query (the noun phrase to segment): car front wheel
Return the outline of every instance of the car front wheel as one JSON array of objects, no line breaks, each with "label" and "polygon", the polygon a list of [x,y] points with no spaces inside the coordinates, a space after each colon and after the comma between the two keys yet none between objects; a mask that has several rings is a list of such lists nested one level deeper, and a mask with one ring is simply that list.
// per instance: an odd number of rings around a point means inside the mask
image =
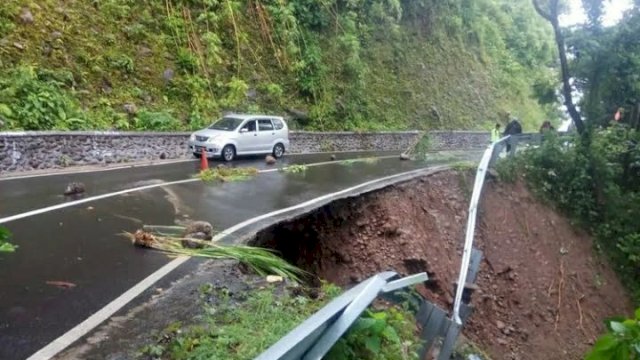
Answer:
[{"label": "car front wheel", "polygon": [[222,156],[224,160],[228,162],[233,160],[234,159],[236,154],[234,146],[230,145],[226,145],[223,149],[222,152]]},{"label": "car front wheel", "polygon": [[275,158],[280,158],[284,155],[285,149],[283,145],[279,143],[274,146],[273,151],[272,153]]}]

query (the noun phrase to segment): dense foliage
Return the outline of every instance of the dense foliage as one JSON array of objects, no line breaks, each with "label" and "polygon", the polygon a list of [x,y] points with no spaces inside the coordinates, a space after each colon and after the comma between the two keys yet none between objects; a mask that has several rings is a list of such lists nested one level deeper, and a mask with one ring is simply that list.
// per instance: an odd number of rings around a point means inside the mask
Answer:
[{"label": "dense foliage", "polygon": [[295,113],[299,119],[294,125],[312,129],[482,128],[510,112],[534,129],[555,109],[554,49],[549,28],[535,13],[529,0],[478,0],[474,1],[440,0],[146,0],[44,1],[6,0],[0,10],[0,116],[8,129],[170,129],[199,127],[225,111]]},{"label": "dense foliage", "polygon": [[619,109],[621,113],[621,122],[627,123],[636,128],[640,127],[640,42],[638,41],[640,32],[640,7],[637,6],[628,13],[620,23],[615,26],[604,28],[599,25],[599,11],[595,5],[599,1],[591,0],[586,3],[592,3],[591,7],[596,9],[589,26],[579,27],[573,30],[568,38],[568,44],[574,56],[573,69],[576,87],[585,94],[582,103],[583,115],[593,125],[606,125]]}]

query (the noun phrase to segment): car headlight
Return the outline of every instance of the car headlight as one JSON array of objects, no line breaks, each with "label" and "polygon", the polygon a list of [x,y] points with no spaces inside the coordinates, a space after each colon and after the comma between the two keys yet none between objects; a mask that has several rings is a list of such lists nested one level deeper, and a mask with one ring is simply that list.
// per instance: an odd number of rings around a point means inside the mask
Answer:
[{"label": "car headlight", "polygon": [[195,133],[193,134],[191,134],[189,139],[190,141],[194,141],[196,140],[196,136]]}]

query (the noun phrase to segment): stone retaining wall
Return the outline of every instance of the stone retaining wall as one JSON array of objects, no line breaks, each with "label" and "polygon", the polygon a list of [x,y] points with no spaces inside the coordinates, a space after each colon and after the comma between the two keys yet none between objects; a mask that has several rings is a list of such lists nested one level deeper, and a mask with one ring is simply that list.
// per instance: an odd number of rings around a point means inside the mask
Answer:
[{"label": "stone retaining wall", "polygon": [[[18,171],[59,168],[81,165],[95,165],[166,159],[178,159],[191,157],[186,148],[189,133],[99,132],[0,132],[0,173]],[[390,150],[404,151],[417,141],[421,133],[416,131],[407,132],[386,132],[366,133],[344,132],[290,132],[291,145],[288,153],[331,152],[343,151]],[[438,131],[429,133],[430,145],[431,150],[454,150],[477,149],[487,146],[490,134],[475,132],[450,132]]]}]

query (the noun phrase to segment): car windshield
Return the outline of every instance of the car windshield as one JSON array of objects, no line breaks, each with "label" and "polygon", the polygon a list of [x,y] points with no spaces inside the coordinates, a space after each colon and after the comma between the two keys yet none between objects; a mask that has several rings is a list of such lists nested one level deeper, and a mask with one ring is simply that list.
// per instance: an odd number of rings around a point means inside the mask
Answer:
[{"label": "car windshield", "polygon": [[208,129],[216,130],[231,131],[235,130],[243,121],[242,119],[227,117],[225,117],[216,122],[210,126],[209,127]]}]

